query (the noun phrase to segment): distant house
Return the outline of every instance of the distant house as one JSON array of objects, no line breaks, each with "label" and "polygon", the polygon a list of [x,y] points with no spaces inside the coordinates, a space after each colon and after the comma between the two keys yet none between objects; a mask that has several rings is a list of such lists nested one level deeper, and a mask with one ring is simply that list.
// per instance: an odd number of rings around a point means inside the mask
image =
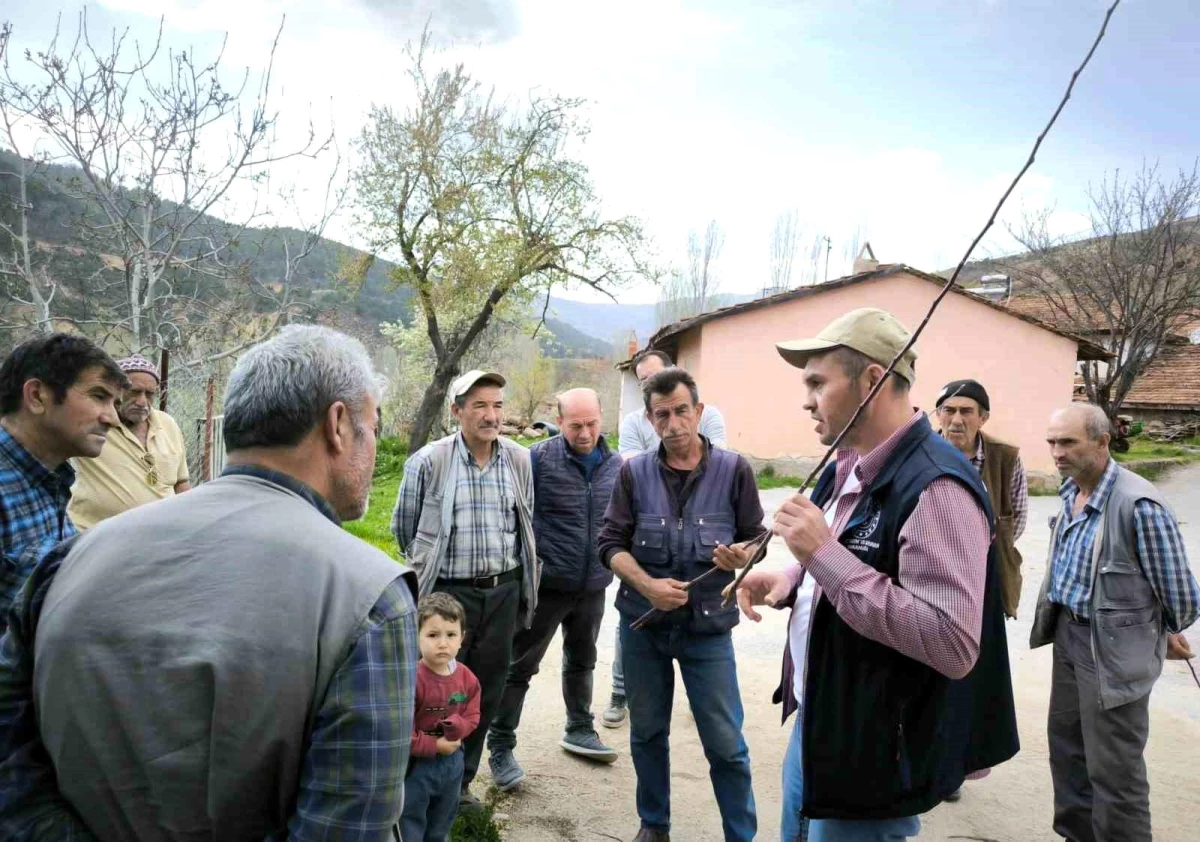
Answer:
[{"label": "distant house", "polygon": [[[804,395],[800,372],[784,362],[773,347],[776,341],[815,335],[824,325],[841,314],[860,307],[885,308],[912,329],[919,323],[944,280],[901,264],[872,264],[865,271],[819,285],[803,287],[696,316],[658,329],[646,346],[664,351],[697,378],[702,400],[718,405],[726,420],[730,447],[754,459],[768,461],[796,459],[807,465],[825,453],[802,406]],[[1044,440],[1047,419],[1053,410],[1070,402],[1077,359],[1107,359],[1111,356],[1097,344],[1052,327],[1035,318],[1010,311],[983,297],[958,288],[945,299],[919,340],[913,403],[930,412],[939,389],[950,380],[972,377],[986,385],[993,403],[988,431],[1019,446],[1028,470],[1049,474],[1055,470]],[[623,371],[622,414],[640,406],[640,394],[628,360],[617,367]]]}]

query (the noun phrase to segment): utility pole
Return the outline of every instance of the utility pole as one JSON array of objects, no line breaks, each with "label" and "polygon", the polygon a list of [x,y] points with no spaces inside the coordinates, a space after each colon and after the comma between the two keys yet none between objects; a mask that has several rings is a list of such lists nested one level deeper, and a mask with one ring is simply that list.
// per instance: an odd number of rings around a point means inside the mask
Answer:
[{"label": "utility pole", "polygon": [[831,249],[831,239],[826,235],[824,239],[826,246],[826,255],[824,279],[827,283],[828,279],[829,257]]}]

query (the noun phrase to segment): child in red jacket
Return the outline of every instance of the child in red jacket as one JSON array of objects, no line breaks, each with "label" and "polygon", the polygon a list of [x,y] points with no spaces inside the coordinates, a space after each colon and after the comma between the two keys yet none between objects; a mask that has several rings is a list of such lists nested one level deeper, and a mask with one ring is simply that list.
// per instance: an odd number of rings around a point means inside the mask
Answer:
[{"label": "child in red jacket", "polygon": [[418,639],[421,656],[417,669],[414,721],[409,768],[405,783],[404,805],[400,825],[403,842],[445,842],[457,811],[464,765],[461,742],[478,727],[480,716],[480,685],[471,670],[455,661],[463,636],[464,608],[455,598],[445,593],[432,593],[421,599],[418,605]]}]

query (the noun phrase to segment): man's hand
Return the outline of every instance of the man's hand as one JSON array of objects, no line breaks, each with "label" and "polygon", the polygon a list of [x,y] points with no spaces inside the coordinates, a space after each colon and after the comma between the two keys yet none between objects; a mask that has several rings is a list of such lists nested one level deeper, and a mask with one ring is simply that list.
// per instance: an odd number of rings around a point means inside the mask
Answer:
[{"label": "man's hand", "polygon": [[1166,658],[1172,660],[1188,660],[1196,656],[1190,647],[1185,635],[1181,634],[1168,634]]},{"label": "man's hand", "polygon": [[439,755],[450,755],[457,751],[461,745],[461,740],[449,740],[444,737],[438,737],[436,741],[436,750]]},{"label": "man's hand", "polygon": [[748,541],[728,546],[719,545],[714,549],[713,562],[719,568],[726,571],[731,571],[743,568],[749,563],[752,553],[748,548]]},{"label": "man's hand", "polygon": [[[761,615],[754,610],[754,606],[763,605],[774,606],[786,599],[791,589],[791,581],[784,572],[755,570],[746,575],[737,592],[737,599],[739,607],[746,617],[756,622],[762,620]],[[734,583],[730,583],[723,591],[723,595],[727,595]]]},{"label": "man's hand", "polygon": [[774,517],[773,533],[783,538],[795,558],[802,564],[806,564],[812,555],[832,537],[823,511],[802,494],[795,494],[779,508]]},{"label": "man's hand", "polygon": [[646,583],[642,592],[656,610],[670,612],[686,604],[688,600],[688,592],[684,589],[685,583],[669,578],[651,579]]}]

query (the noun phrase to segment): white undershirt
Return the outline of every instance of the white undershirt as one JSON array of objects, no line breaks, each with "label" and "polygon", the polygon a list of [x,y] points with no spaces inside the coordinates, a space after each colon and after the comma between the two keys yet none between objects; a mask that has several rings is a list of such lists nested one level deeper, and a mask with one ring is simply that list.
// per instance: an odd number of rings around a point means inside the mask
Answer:
[{"label": "white undershirt", "polygon": [[[807,650],[809,641],[810,621],[816,584],[814,577],[806,571],[796,595],[789,626],[789,645],[794,667],[793,690],[795,698],[799,704],[803,705]],[[862,487],[856,471],[852,471],[843,486],[827,505],[825,512],[825,519],[828,526],[832,527],[835,517],[838,503],[843,496],[857,492]]]}]

